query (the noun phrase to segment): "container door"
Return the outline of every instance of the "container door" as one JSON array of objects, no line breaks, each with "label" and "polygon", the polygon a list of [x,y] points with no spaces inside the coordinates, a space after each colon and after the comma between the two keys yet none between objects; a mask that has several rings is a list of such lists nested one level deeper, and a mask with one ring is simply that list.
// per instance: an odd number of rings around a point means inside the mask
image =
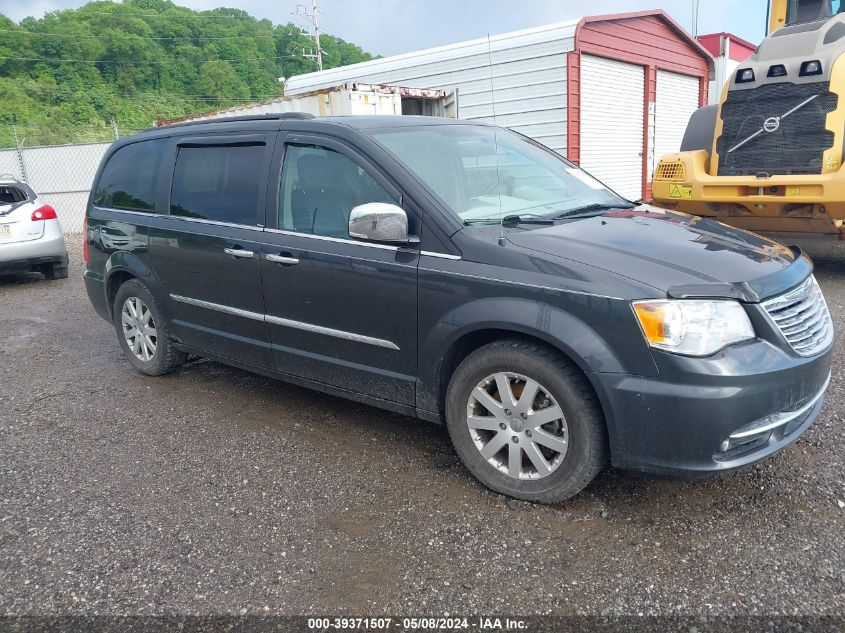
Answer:
[{"label": "container door", "polygon": [[455,89],[447,94],[443,102],[444,114],[442,115],[448,118],[456,119],[459,117],[458,106],[458,89]]},{"label": "container door", "polygon": [[581,135],[580,166],[626,198],[639,201],[643,195],[645,68],[641,66],[582,54],[581,63]]}]

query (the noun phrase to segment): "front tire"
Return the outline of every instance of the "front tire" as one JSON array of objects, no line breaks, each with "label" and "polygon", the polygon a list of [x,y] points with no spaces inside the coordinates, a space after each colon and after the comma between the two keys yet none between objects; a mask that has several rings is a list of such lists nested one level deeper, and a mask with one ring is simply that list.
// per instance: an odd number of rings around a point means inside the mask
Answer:
[{"label": "front tire", "polygon": [[168,336],[167,325],[155,300],[147,288],[138,279],[132,279],[121,285],[117,292],[113,306],[113,320],[121,348],[132,366],[141,373],[151,376],[158,376],[172,372],[186,362],[188,355],[176,349]]},{"label": "front tire", "polygon": [[493,342],[471,353],[456,369],[449,384],[446,401],[446,414],[449,433],[458,455],[471,473],[485,485],[496,492],[522,500],[549,503],[563,501],[574,496],[590,483],[606,464],[608,457],[606,424],[597,399],[584,375],[554,350],[539,344],[514,339]]}]

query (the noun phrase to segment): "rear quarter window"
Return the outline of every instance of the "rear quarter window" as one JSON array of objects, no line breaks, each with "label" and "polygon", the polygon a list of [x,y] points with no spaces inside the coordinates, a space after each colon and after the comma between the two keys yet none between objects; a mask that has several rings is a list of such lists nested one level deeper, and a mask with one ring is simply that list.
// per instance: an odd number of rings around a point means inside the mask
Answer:
[{"label": "rear quarter window", "polygon": [[120,148],[113,153],[106,164],[96,188],[93,202],[96,206],[154,213],[157,188],[157,178],[162,159],[167,143],[167,139],[155,139],[130,144]]}]

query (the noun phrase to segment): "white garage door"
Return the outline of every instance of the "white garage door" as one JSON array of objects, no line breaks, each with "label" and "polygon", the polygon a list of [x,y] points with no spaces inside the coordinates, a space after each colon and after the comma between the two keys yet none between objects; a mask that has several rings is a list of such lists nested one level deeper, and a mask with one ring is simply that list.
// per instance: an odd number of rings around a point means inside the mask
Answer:
[{"label": "white garage door", "polygon": [[644,100],[645,70],[643,66],[583,55],[581,59],[581,136],[580,165],[626,198],[637,200],[642,197],[644,126]]},{"label": "white garage door", "polygon": [[650,172],[663,155],[679,151],[690,116],[699,106],[700,84],[699,78],[665,71],[657,70],[656,99],[653,127],[654,131],[653,154],[650,164]]}]

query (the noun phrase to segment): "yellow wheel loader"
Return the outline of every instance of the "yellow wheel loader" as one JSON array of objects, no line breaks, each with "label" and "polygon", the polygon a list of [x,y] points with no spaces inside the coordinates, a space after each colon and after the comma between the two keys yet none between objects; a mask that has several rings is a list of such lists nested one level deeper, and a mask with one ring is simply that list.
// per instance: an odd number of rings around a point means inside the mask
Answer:
[{"label": "yellow wheel loader", "polygon": [[652,193],[656,205],[713,218],[740,228],[792,237],[828,236],[845,239],[845,73],[845,0],[771,0],[769,6],[769,33],[755,53],[736,70],[723,89],[720,104],[699,109],[690,119],[680,153],[663,156],[655,170]]}]

